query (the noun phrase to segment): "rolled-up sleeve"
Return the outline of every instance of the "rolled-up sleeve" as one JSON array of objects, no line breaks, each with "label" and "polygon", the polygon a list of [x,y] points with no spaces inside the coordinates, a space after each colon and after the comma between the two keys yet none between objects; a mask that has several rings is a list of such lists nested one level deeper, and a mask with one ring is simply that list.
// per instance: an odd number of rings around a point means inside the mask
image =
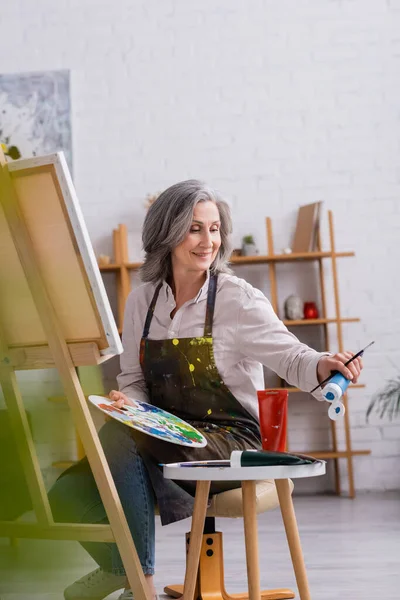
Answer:
[{"label": "rolled-up sleeve", "polygon": [[135,292],[131,292],[127,300],[125,308],[122,341],[124,350],[120,358],[120,363],[121,371],[117,378],[119,390],[125,394],[130,398],[147,402],[149,401],[146,385],[140,363],[139,355],[140,347],[140,337],[136,330],[138,329],[135,325],[135,316],[134,312]]},{"label": "rolled-up sleeve", "polygon": [[[330,353],[316,351],[299,341],[297,337],[291,333],[277,316],[268,300],[261,291],[252,288],[251,290],[243,290],[241,304],[238,314],[237,343],[244,357],[256,360],[272,370],[291,385],[299,388],[304,391],[308,392],[318,384],[317,373],[317,364],[322,357]],[[317,390],[314,395],[318,400],[322,399],[321,391]]]}]

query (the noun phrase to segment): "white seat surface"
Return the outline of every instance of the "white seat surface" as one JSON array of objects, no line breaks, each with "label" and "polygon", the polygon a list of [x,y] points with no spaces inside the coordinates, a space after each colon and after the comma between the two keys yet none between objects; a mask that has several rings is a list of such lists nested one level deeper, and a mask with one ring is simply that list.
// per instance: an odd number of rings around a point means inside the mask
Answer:
[{"label": "white seat surface", "polygon": [[163,466],[163,473],[165,478],[177,480],[214,481],[242,481],[251,480],[300,478],[318,476],[325,474],[326,470],[326,461],[318,461],[311,464],[301,465],[254,466],[248,467],[230,467],[190,466],[190,462],[184,463],[171,463]]}]

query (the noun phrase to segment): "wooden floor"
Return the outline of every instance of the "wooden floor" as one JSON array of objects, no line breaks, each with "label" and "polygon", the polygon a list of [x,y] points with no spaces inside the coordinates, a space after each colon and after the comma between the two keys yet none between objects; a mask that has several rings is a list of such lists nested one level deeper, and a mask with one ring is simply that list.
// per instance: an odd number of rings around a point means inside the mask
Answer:
[{"label": "wooden floor", "polygon": [[[400,599],[400,491],[378,494],[364,494],[353,500],[327,496],[295,497],[295,507],[306,561],[313,600],[363,600]],[[11,548],[7,539],[0,539],[0,600],[62,600],[64,587],[96,566],[77,543],[20,540],[18,548]],[[296,587],[279,511],[272,511],[261,516],[259,520],[262,587]],[[184,565],[184,532],[190,527],[187,520],[163,528],[157,523],[157,564],[156,583],[160,593],[166,584],[182,582]],[[224,531],[226,582],[227,591],[238,592],[246,589],[246,576],[242,520],[230,520],[217,521],[217,529]],[[116,593],[108,597],[114,600],[120,594]]]}]

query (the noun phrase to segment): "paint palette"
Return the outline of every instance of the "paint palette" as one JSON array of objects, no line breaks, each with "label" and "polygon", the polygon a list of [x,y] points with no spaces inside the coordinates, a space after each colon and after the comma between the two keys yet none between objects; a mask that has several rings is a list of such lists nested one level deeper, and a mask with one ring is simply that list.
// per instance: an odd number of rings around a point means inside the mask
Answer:
[{"label": "paint palette", "polygon": [[203,447],[207,445],[207,440],[203,435],[188,423],[170,413],[150,404],[137,400],[130,400],[135,404],[131,405],[126,405],[121,409],[114,406],[112,401],[105,397],[91,394],[88,398],[91,403],[104,413],[113,418],[134,429],[156,438],[175,444],[193,447]]}]

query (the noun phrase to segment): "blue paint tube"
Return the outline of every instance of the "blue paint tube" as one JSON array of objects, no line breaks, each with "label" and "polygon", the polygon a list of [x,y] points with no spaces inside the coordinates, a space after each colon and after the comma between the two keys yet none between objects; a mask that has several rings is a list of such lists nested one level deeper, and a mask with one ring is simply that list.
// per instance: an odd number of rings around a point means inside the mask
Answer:
[{"label": "blue paint tube", "polygon": [[336,373],[325,386],[322,391],[324,398],[329,402],[334,402],[339,400],[343,395],[347,389],[348,385],[350,384],[350,380],[344,377],[341,373]]}]

